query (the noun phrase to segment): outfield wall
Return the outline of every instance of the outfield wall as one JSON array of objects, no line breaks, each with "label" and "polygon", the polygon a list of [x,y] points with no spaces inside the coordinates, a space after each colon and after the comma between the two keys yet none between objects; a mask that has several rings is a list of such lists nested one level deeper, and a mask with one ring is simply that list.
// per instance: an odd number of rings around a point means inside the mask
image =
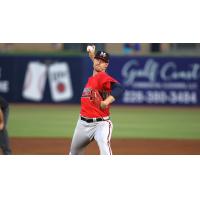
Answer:
[{"label": "outfield wall", "polygon": [[[200,105],[200,57],[128,57],[112,56],[108,70],[108,73],[121,82],[125,88],[125,92],[116,103],[119,104],[142,105]],[[0,95],[4,96],[9,102],[29,103],[79,103],[81,94],[88,77],[92,75],[92,62],[86,57],[43,56],[2,56],[0,58]]]}]

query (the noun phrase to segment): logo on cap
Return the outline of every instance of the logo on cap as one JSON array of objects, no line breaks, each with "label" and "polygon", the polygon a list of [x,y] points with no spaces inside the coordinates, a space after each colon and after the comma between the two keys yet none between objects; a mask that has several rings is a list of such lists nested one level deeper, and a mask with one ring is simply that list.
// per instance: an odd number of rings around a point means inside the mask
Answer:
[{"label": "logo on cap", "polygon": [[105,57],[106,57],[106,53],[105,52],[101,52],[100,56]]},{"label": "logo on cap", "polygon": [[98,51],[95,56],[95,58],[97,58],[101,59],[106,62],[108,63],[109,59],[109,54],[103,51]]}]

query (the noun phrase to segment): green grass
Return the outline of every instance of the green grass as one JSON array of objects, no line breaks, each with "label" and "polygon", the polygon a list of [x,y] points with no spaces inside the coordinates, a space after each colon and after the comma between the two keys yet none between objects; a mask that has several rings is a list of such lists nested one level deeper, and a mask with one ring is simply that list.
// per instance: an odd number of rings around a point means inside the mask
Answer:
[{"label": "green grass", "polygon": [[[113,106],[111,112],[112,121],[114,125],[113,138],[169,138],[200,139],[200,108],[181,108],[141,107],[123,107]],[[10,105],[10,114],[8,130],[11,137],[68,137],[68,138],[72,137],[73,133],[78,117],[80,107],[67,105],[58,106],[54,105],[50,106],[16,105]]]}]

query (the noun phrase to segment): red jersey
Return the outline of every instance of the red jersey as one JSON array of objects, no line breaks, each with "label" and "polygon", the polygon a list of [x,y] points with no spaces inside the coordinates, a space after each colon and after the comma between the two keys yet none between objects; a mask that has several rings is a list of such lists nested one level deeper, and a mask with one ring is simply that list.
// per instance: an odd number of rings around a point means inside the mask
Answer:
[{"label": "red jersey", "polygon": [[89,118],[97,118],[109,116],[110,112],[110,106],[107,108],[103,110],[94,105],[91,101],[91,91],[94,90],[98,90],[101,95],[103,98],[104,101],[108,95],[109,96],[111,92],[111,83],[115,83],[119,82],[117,81],[106,73],[104,72],[100,72],[93,76],[89,77],[88,81],[83,91],[81,99],[81,108],[80,115]]}]

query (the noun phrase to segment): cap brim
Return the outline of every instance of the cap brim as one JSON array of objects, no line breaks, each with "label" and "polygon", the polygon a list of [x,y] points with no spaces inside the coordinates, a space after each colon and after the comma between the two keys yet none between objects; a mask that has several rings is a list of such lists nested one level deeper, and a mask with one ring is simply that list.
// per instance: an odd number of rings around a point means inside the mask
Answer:
[{"label": "cap brim", "polygon": [[107,60],[101,57],[97,56],[93,57],[99,59],[100,59],[107,63],[110,61],[108,60]]}]

